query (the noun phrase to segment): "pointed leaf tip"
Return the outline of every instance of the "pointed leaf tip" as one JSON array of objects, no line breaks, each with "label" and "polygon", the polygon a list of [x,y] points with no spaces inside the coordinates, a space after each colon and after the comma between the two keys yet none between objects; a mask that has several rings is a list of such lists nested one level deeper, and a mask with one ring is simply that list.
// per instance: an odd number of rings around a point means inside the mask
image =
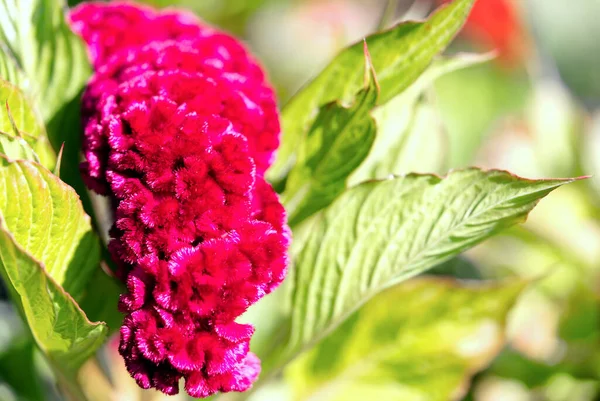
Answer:
[{"label": "pointed leaf tip", "polygon": [[367,41],[365,37],[363,40],[363,50],[365,59],[364,82],[364,89],[367,90],[372,87],[373,83],[378,94],[380,91],[380,87],[376,73],[368,47]]},{"label": "pointed leaf tip", "polygon": [[21,134],[18,128],[17,127],[9,106],[8,99],[5,102],[6,112],[7,110],[7,115],[14,133],[15,135],[16,136],[20,138]]},{"label": "pointed leaf tip", "polygon": [[55,167],[53,171],[54,175],[55,175],[58,177],[60,177],[60,171],[62,158],[64,149],[65,143],[63,142],[60,148],[59,152],[57,156],[57,159]]}]

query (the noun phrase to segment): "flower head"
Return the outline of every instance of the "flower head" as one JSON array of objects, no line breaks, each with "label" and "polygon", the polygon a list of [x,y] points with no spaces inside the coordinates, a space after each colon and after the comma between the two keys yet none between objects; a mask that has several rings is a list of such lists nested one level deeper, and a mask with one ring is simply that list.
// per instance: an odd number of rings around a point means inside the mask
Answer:
[{"label": "flower head", "polygon": [[[225,35],[198,26],[196,32],[211,32],[192,39],[173,39],[172,32],[180,32],[176,21],[184,20],[184,31],[190,31],[188,16],[184,19],[170,12],[166,40],[140,44],[136,38],[119,50],[111,39],[107,48],[97,43],[90,45],[98,55],[97,71],[84,96],[84,176],[90,187],[111,197],[115,206],[115,223],[111,231],[110,251],[119,265],[119,274],[127,286],[127,293],[121,296],[120,309],[126,316],[121,329],[120,352],[130,373],[142,388],[155,388],[167,394],[177,394],[179,380],[184,377],[186,390],[191,396],[204,397],[219,391],[245,391],[260,373],[260,362],[248,349],[254,328],[235,321],[249,306],[274,289],[285,277],[290,234],[285,222],[285,212],[272,188],[263,180],[262,173],[268,165],[263,156],[271,151],[262,146],[261,137],[276,138],[279,126],[273,95],[256,64],[250,63],[242,47]],[[112,8],[141,24],[155,23],[162,18],[150,10],[126,6],[91,5],[91,11],[84,5],[78,9],[73,20],[85,25],[84,16],[93,20],[96,25],[80,27],[85,38],[115,38],[109,29],[112,23],[122,30],[122,24],[113,22]],[[105,26],[97,18],[104,12],[111,17]],[[231,57],[226,48],[239,50],[238,58]]]},{"label": "flower head", "polygon": [[[203,26],[193,15],[180,12],[170,11],[159,13],[149,8],[142,8],[126,3],[85,3],[74,9],[70,17],[72,26],[88,43],[92,59],[96,66],[96,73],[89,85],[83,99],[84,127],[86,118],[97,110],[96,105],[101,95],[111,91],[121,82],[148,70],[163,71],[175,69],[190,72],[201,72],[208,76],[218,76],[229,81],[231,89],[223,112],[246,137],[258,171],[262,175],[274,160],[274,154],[279,145],[280,125],[274,92],[266,81],[261,67],[235,38],[211,28]],[[105,167],[107,143],[97,132],[87,132],[84,138],[83,149],[87,161],[83,165],[83,175],[90,187],[100,193],[105,193],[106,188],[103,173]]]}]

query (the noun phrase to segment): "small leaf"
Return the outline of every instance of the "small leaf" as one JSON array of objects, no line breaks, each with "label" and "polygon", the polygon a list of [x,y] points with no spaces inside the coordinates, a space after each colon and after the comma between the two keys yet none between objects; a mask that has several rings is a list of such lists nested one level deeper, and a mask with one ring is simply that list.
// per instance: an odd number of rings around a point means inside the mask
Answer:
[{"label": "small leaf", "polygon": [[287,211],[289,224],[294,226],[317,211],[327,206],[345,190],[348,177],[363,161],[367,156],[375,139],[376,131],[375,120],[369,115],[377,100],[379,89],[376,76],[371,64],[365,43],[365,78],[364,87],[356,96],[355,103],[349,107],[345,107],[335,102],[322,107],[313,125],[301,143],[298,153],[298,162],[290,173],[283,201]]},{"label": "small leaf", "polygon": [[[452,4],[440,7],[426,22],[405,22],[389,30],[374,34],[367,38],[373,66],[378,75],[381,91],[378,103],[383,104],[410,86],[428,66],[434,57],[442,51],[461,28],[470,10],[474,0],[455,0]],[[361,87],[363,79],[362,59],[363,55],[363,43],[356,43],[341,52],[319,75],[291,99],[282,112],[282,141],[276,162],[268,172],[269,180],[280,183],[285,177],[295,161],[298,142],[313,123],[318,109],[324,105],[334,101],[350,102]]]},{"label": "small leaf", "polygon": [[[21,141],[11,141],[7,140],[6,136],[21,137],[24,139],[34,153],[38,156],[41,163],[48,168],[50,168],[55,165],[56,156],[51,146],[48,141],[46,132],[43,124],[36,110],[32,107],[30,99],[18,88],[10,83],[0,79],[0,100],[3,106],[0,112],[0,132],[5,133],[5,137],[1,140],[5,146],[10,146],[9,142],[16,144],[22,145]],[[19,157],[6,153],[0,150],[1,152],[14,159]],[[32,160],[37,161],[37,158],[27,157],[26,160]]]},{"label": "small leaf", "polygon": [[387,400],[420,401],[444,401],[457,400],[464,396],[470,376],[487,365],[500,350],[504,341],[505,318],[526,283],[517,282],[494,285],[471,286],[447,280],[424,278],[405,282],[377,296],[356,312],[318,345],[289,366],[285,374],[293,386],[296,399],[327,400],[360,400],[377,398]]},{"label": "small leaf", "polygon": [[58,153],[56,163],[52,173],[58,177],[60,177],[61,165],[62,158],[63,156],[64,146],[64,142],[63,142]]},{"label": "small leaf", "polygon": [[281,365],[334,329],[362,304],[384,289],[403,281],[453,257],[503,229],[523,221],[539,200],[557,187],[573,181],[572,179],[538,180],[523,179],[502,171],[469,169],[452,172],[443,179],[437,176],[412,174],[383,181],[372,181],[350,189],[304,225],[292,248],[294,267],[286,282],[290,291],[291,307],[289,334],[284,346],[284,352],[272,353],[265,364],[267,368]]}]

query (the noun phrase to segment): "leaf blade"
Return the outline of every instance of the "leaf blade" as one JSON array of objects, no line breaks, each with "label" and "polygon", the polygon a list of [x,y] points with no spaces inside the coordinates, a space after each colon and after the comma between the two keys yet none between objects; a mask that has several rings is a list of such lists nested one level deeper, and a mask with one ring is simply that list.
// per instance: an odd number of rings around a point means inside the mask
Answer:
[{"label": "leaf blade", "polygon": [[297,399],[318,399],[348,400],[361,399],[361,392],[372,395],[375,388],[384,399],[422,400],[424,396],[433,401],[457,399],[470,376],[489,363],[499,350],[504,338],[503,334],[506,315],[525,286],[521,281],[492,285],[476,286],[461,284],[452,281],[429,278],[420,278],[403,283],[377,296],[352,315],[344,324],[310,351],[303,355],[286,369],[286,377],[291,380]]},{"label": "leaf blade", "polygon": [[348,178],[367,156],[375,140],[377,128],[374,118],[370,115],[379,95],[379,88],[375,74],[370,63],[368,52],[365,44],[365,86],[356,96],[353,106],[345,107],[336,101],[321,108],[312,126],[299,147],[299,160],[290,173],[283,200],[288,214],[288,223],[293,227],[317,211],[327,206],[345,190]]},{"label": "leaf blade", "polygon": [[107,324],[100,322],[91,322],[75,300],[83,295],[89,280],[99,266],[100,258],[100,245],[92,230],[90,219],[84,212],[78,196],[75,191],[37,163],[21,160],[12,161],[0,155],[0,273],[8,286],[12,299],[26,322],[38,346],[48,358],[58,377],[71,393],[78,394],[82,391],[76,386],[76,373],[86,359],[90,357],[104,341],[108,332]]},{"label": "leaf blade", "polygon": [[[0,132],[7,134],[8,137],[15,137],[13,131],[12,122],[14,121],[20,135],[46,168],[52,168],[56,162],[56,156],[48,140],[46,131],[43,123],[37,111],[24,93],[19,88],[8,82],[0,78],[0,101],[2,105],[0,112]],[[26,160],[33,160],[37,161],[33,155],[29,155],[23,151],[20,157]],[[3,140],[5,145],[10,146],[9,142],[15,143],[15,141]],[[4,152],[8,156],[12,156],[5,152]]]},{"label": "leaf blade", "polygon": [[329,333],[363,303],[384,289],[405,280],[454,256],[499,231],[524,220],[538,200],[556,188],[573,180],[526,180],[498,170],[484,171],[475,168],[452,172],[443,178],[437,176],[412,174],[383,181],[372,181],[350,189],[326,209],[307,222],[305,239],[293,245],[294,269],[287,282],[292,306],[290,315],[289,334],[282,353],[265,364],[272,366],[281,365],[305,348]]},{"label": "leaf blade", "polygon": [[15,236],[15,240],[35,259],[43,262],[48,273],[74,297],[78,298],[93,271],[99,266],[100,256],[100,245],[92,230],[90,219],[84,212],[77,194],[46,169],[34,163],[23,161],[10,161],[0,158],[0,211],[5,228]]},{"label": "leaf blade", "polygon": [[461,53],[448,57],[437,57],[422,75],[404,91],[385,104],[375,109],[373,113],[378,129],[378,135],[368,156],[360,166],[354,171],[349,179],[349,185],[353,186],[370,179],[383,179],[392,174],[401,174],[412,172],[438,173],[447,170],[443,168],[447,156],[445,127],[438,115],[438,108],[421,98],[426,90],[439,78],[451,72],[487,62],[493,57],[492,53],[478,54]]},{"label": "leaf blade", "polygon": [[50,359],[71,377],[86,359],[91,356],[103,342],[107,333],[106,325],[98,322],[93,323],[88,320],[84,313],[68,293],[45,272],[43,265],[36,261],[23,249],[19,246],[12,235],[3,226],[0,230],[0,261],[4,280],[10,284],[19,296],[18,303],[38,345]]}]

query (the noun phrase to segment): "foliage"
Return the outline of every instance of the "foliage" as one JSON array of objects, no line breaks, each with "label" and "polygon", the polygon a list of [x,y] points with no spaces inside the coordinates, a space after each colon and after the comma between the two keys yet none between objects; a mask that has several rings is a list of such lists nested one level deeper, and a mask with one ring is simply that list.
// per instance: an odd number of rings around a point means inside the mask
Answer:
[{"label": "foliage", "polygon": [[494,286],[484,285],[472,286],[439,279],[418,279],[401,284],[384,292],[357,311],[321,343],[291,364],[286,373],[295,389],[298,399],[305,399],[311,394],[310,399],[337,400],[356,400],[375,395],[384,399],[421,400],[448,400],[464,393],[466,388],[465,382],[473,372],[488,364],[503,343],[503,329],[506,315],[523,288],[523,282],[506,283]]}]

